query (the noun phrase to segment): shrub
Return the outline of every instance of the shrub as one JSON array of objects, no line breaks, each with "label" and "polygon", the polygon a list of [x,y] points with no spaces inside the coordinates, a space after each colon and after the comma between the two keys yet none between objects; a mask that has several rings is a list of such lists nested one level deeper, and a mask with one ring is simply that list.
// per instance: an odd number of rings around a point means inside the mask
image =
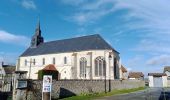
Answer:
[{"label": "shrub", "polygon": [[58,80],[58,73],[59,75],[58,71],[48,70],[39,70],[38,73],[38,79],[42,80],[44,75],[52,75],[52,79],[54,79]]}]

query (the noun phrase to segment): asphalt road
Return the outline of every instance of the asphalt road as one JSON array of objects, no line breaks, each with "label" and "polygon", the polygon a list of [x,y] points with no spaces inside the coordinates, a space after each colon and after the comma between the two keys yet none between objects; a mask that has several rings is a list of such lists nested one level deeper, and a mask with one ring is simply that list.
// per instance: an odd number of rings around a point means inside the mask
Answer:
[{"label": "asphalt road", "polygon": [[116,95],[107,97],[103,97],[95,100],[170,100],[170,88],[164,88],[166,89],[160,88],[148,88],[148,89],[140,91],[127,94]]}]

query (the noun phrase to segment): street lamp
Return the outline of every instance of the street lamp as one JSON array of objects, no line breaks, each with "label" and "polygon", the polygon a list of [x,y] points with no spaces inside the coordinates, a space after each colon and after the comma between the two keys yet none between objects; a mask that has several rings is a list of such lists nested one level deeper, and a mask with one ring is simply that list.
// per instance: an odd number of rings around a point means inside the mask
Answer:
[{"label": "street lamp", "polygon": [[105,51],[104,52],[104,60],[103,65],[104,67],[102,68],[105,68],[104,72],[105,70],[104,79],[104,83],[105,93],[107,93],[106,86],[106,62]]},{"label": "street lamp", "polygon": [[110,62],[111,62],[112,57],[110,53],[109,55],[109,92],[111,92],[111,67],[110,69],[111,66]]}]

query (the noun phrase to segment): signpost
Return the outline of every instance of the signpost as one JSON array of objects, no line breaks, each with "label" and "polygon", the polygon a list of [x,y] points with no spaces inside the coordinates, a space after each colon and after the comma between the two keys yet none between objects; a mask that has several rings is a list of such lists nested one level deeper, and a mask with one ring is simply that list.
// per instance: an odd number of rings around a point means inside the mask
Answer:
[{"label": "signpost", "polygon": [[44,75],[43,78],[43,83],[42,96],[42,100],[51,100],[51,96],[52,82],[52,76],[50,75]]}]

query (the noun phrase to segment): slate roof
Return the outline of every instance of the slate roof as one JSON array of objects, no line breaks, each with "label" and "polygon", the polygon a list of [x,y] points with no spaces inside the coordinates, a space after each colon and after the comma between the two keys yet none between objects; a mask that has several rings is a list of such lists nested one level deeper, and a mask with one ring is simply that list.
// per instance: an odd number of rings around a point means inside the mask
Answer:
[{"label": "slate roof", "polygon": [[15,71],[15,67],[11,66],[9,67],[3,67],[5,71],[6,74],[13,74]]},{"label": "slate roof", "polygon": [[165,76],[167,75],[164,73],[148,73],[148,76],[160,77]]},{"label": "slate roof", "polygon": [[118,53],[118,52],[111,47],[99,34],[97,34],[93,35],[85,36],[73,38],[61,40],[59,40],[48,42],[43,43],[39,45],[35,48],[30,48],[30,47],[19,57],[30,56],[38,55],[49,54],[58,53],[71,52],[75,52],[89,50],[102,50],[107,49],[112,50]]},{"label": "slate roof", "polygon": [[144,77],[144,74],[141,72],[130,72],[128,77],[131,78],[139,78]]},{"label": "slate roof", "polygon": [[3,62],[1,66],[3,67],[3,68],[6,74],[13,74],[15,71],[15,66],[13,65],[4,65]]},{"label": "slate roof", "polygon": [[170,71],[170,66],[165,66],[164,68],[164,72],[168,71],[169,73]]}]

